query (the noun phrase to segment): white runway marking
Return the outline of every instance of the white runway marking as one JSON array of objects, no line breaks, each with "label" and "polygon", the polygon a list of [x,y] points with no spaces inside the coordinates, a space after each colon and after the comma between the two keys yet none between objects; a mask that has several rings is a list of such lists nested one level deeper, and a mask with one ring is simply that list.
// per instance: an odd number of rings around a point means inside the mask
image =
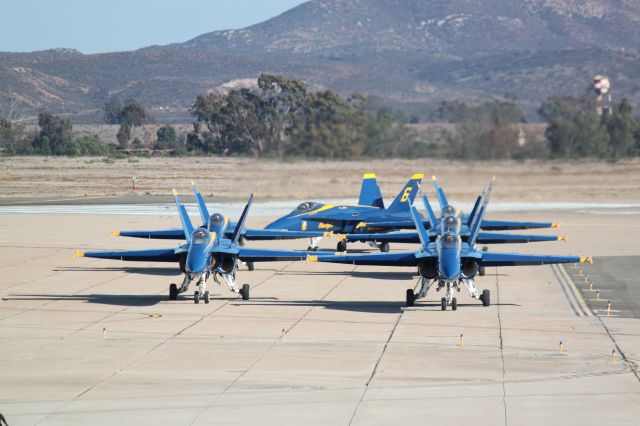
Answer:
[{"label": "white runway marking", "polygon": [[[117,215],[167,216],[178,215],[174,203],[166,204],[103,204],[63,205],[24,205],[0,206],[0,214],[84,214]],[[598,210],[582,210],[577,213],[588,215],[629,215],[640,214],[640,210],[628,210],[640,207],[640,204],[631,204],[609,203],[602,204],[594,203],[491,203],[490,212],[540,211],[545,210],[563,210],[596,209]],[[257,202],[253,204],[251,212],[253,216],[280,216],[291,212],[301,201],[296,199],[289,201],[276,201],[263,203]],[[207,202],[210,213],[219,211],[232,216],[240,216],[245,203],[239,202],[221,203],[217,202]],[[349,204],[353,200],[320,200],[327,204]],[[198,216],[198,210],[196,204],[186,205],[189,213]],[[472,208],[472,204],[458,203],[464,211],[468,211]]]}]

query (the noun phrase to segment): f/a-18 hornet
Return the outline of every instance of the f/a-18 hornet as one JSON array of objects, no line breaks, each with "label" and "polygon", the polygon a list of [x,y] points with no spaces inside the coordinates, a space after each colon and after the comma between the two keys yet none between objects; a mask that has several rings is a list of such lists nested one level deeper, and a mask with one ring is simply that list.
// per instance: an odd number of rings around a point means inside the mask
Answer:
[{"label": "f/a-18 hornet", "polygon": [[184,267],[184,278],[181,285],[171,284],[169,290],[169,298],[174,301],[180,293],[186,292],[192,283],[198,287],[193,296],[196,304],[202,299],[209,304],[210,297],[207,288],[207,281],[211,276],[218,284],[222,278],[226,283],[230,290],[241,295],[244,300],[249,300],[249,284],[244,284],[240,289],[236,284],[236,273],[239,262],[264,262],[290,260],[304,260],[308,252],[250,248],[239,245],[239,241],[254,195],[251,195],[229,238],[225,238],[228,233],[229,220],[221,214],[214,214],[210,217],[207,228],[194,228],[185,208],[174,189],[175,200],[178,210],[186,243],[176,248],[137,250],[100,251],[76,252],[75,257],[85,257],[131,261],[174,262],[180,262]]},{"label": "f/a-18 hornet", "polygon": [[455,294],[465,285],[470,296],[479,300],[486,306],[490,306],[490,291],[486,289],[479,293],[475,285],[475,277],[481,267],[537,265],[564,263],[591,262],[591,258],[570,256],[557,256],[486,252],[475,248],[482,221],[488,205],[491,188],[491,183],[482,196],[478,208],[478,212],[471,224],[468,237],[463,241],[461,233],[461,218],[455,216],[453,221],[448,220],[450,216],[443,216],[439,225],[433,224],[434,228],[439,229],[439,234],[433,242],[416,208],[412,206],[411,213],[420,241],[420,249],[413,251],[347,255],[308,256],[307,261],[353,264],[358,265],[401,266],[413,266],[418,268],[420,289],[416,295],[413,288],[406,291],[406,306],[412,306],[417,299],[424,298],[431,286],[436,285],[436,290],[446,289],[445,296],[441,298],[441,307],[444,311],[448,305],[454,310],[458,309]]}]

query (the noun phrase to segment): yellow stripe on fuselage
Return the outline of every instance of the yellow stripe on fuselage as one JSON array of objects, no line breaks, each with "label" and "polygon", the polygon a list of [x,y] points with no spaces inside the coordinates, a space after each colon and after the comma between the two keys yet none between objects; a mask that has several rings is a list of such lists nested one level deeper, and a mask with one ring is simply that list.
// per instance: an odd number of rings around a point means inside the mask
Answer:
[{"label": "yellow stripe on fuselage", "polygon": [[302,213],[298,215],[292,216],[292,218],[295,217],[299,217],[307,215],[311,215],[334,208],[341,207],[355,207],[373,209],[380,210],[384,210],[374,206],[361,205],[357,204],[353,203],[355,204],[337,205],[333,205],[331,204],[325,205],[315,210],[308,212]]}]

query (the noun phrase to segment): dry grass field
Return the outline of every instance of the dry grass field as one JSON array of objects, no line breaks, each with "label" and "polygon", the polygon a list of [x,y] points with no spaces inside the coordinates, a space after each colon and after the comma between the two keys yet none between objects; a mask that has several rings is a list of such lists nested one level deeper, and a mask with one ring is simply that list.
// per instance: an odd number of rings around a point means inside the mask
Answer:
[{"label": "dry grass field", "polygon": [[249,192],[257,187],[260,200],[268,200],[352,198],[356,196],[362,174],[366,172],[376,172],[385,197],[392,197],[413,173],[424,173],[426,181],[436,174],[452,199],[471,201],[491,176],[497,175],[493,198],[500,201],[555,202],[571,201],[600,202],[637,202],[640,198],[640,160],[629,160],[612,163],[589,161],[518,162],[510,161],[470,162],[443,161],[438,159],[346,161],[283,161],[240,158],[194,157],[186,158],[134,158],[115,161],[97,158],[12,157],[0,159],[0,199],[122,196],[130,194],[131,176],[137,176],[138,195],[169,195],[172,188],[188,193],[190,179],[194,179],[205,196],[231,200],[243,200]]}]

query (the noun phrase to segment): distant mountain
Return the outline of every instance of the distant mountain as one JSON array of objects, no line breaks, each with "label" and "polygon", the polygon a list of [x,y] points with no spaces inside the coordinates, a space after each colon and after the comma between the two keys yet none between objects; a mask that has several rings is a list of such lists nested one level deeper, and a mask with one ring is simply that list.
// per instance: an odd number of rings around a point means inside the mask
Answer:
[{"label": "distant mountain", "polygon": [[185,110],[199,93],[242,84],[264,72],[277,73],[304,80],[315,88],[333,88],[345,94],[358,91],[378,96],[390,103],[407,109],[431,106],[444,99],[476,99],[508,92],[518,96],[527,110],[532,111],[547,96],[554,93],[581,94],[595,74],[607,74],[612,78],[615,97],[627,97],[640,104],[640,1],[631,0],[312,0],[267,21],[243,29],[211,32],[182,43],[150,47],[131,52],[85,55],[68,48],[29,53],[0,53],[0,106],[7,104],[13,95],[30,113],[45,109],[56,112],[77,112],[98,107],[110,96],[136,97],[149,106]]}]

